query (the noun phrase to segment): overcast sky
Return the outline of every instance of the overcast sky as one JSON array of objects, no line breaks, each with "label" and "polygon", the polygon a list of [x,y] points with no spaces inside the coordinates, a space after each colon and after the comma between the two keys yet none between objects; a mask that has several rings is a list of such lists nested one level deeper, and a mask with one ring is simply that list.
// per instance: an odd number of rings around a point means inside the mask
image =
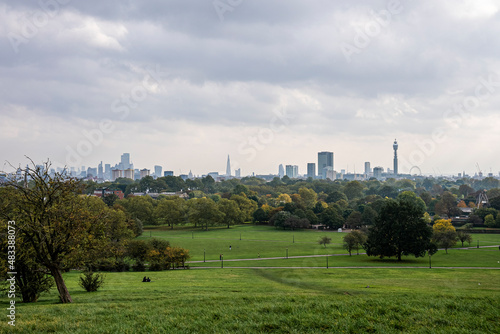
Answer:
[{"label": "overcast sky", "polygon": [[0,130],[2,169],[6,170],[5,160],[14,165],[25,164],[27,155],[38,162],[49,159],[57,165],[96,167],[99,162],[117,164],[123,152],[129,152],[136,168],[152,168],[156,164],[176,173],[205,174],[212,171],[225,172],[227,154],[243,174],[277,173],[279,164],[297,164],[302,175],[308,162],[317,162],[317,151],[334,151],[335,170],[363,171],[365,160],[373,166],[392,167],[392,142],[398,138],[401,173],[416,165],[426,174],[476,173],[476,162],[484,172],[499,173],[500,113],[500,2],[491,0],[407,1],[256,0],[178,1],[17,0],[0,2]]}]

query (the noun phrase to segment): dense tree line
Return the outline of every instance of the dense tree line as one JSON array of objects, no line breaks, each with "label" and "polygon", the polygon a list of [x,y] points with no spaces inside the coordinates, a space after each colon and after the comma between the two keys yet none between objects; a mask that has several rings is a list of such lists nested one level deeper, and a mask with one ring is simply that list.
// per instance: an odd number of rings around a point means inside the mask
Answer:
[{"label": "dense tree line", "polygon": [[[170,176],[156,179],[146,177],[136,182],[130,180],[120,179],[105,186],[111,189],[119,188],[128,193],[127,199],[105,198],[105,201],[123,209],[145,225],[165,224],[171,226],[189,224],[206,229],[213,226],[229,226],[245,222],[251,222],[274,225],[278,228],[290,229],[301,228],[320,224],[332,229],[341,227],[352,228],[373,225],[384,203],[389,199],[395,199],[412,194],[419,198],[419,204],[429,217],[439,216],[451,218],[462,214],[461,208],[468,207],[475,208],[468,222],[475,225],[484,224],[489,227],[500,227],[500,191],[498,180],[489,177],[482,180],[465,179],[453,181],[428,178],[416,181],[405,179],[389,179],[384,182],[373,179],[365,181],[296,180],[285,177],[267,182],[265,180],[253,177],[216,182],[209,176],[199,179],[185,181],[179,177]],[[176,191],[187,194],[188,198],[184,200],[176,196],[161,196],[156,200],[148,196],[131,196],[134,191],[149,192]],[[479,192],[486,189],[491,204],[489,208],[477,208],[476,200]],[[97,185],[90,182],[87,186],[87,192],[91,193]]]}]

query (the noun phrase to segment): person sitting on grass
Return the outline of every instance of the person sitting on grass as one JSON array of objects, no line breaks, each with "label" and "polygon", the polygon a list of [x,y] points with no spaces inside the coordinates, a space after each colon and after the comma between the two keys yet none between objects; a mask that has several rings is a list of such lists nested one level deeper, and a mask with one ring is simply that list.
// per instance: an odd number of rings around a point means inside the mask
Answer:
[{"label": "person sitting on grass", "polygon": [[145,275],[142,281],[143,282],[147,282],[147,279]]},{"label": "person sitting on grass", "polygon": [[151,282],[150,278],[148,277],[146,281],[147,282]]}]

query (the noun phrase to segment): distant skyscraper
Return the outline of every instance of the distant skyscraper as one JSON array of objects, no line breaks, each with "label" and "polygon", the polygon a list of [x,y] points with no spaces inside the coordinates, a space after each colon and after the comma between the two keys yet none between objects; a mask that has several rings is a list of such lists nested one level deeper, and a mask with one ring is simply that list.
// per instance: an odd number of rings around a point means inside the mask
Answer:
[{"label": "distant skyscraper", "polygon": [[281,164],[280,163],[279,168],[278,174],[279,178],[283,178],[284,174],[285,176],[285,171],[283,165]]},{"label": "distant skyscraper", "polygon": [[371,172],[370,162],[365,162],[364,167],[365,165],[365,175],[369,175]]},{"label": "distant skyscraper", "polygon": [[165,171],[164,174],[165,178],[167,176],[174,176],[174,172],[172,171]]},{"label": "distant skyscraper", "polygon": [[145,168],[141,170],[140,171],[140,177],[141,179],[147,176],[150,176],[150,170]]},{"label": "distant skyscraper", "polygon": [[394,153],[394,163],[393,161],[394,167],[394,172],[393,170],[394,175],[398,175],[398,158],[397,156],[398,144],[396,140],[396,138],[393,145]]},{"label": "distant skyscraper", "polygon": [[111,165],[109,164],[105,164],[104,173],[104,179],[109,180],[111,180]]},{"label": "distant skyscraper", "polygon": [[97,177],[100,179],[104,179],[104,175],[103,166],[102,160],[98,166],[98,170]]},{"label": "distant skyscraper", "polygon": [[334,157],[333,152],[319,152],[318,155],[318,175],[321,175],[323,179],[326,179],[326,175],[323,172],[325,167],[334,167]]},{"label": "distant skyscraper", "polygon": [[226,176],[231,176],[231,169],[230,158],[228,154],[227,163],[226,172]]},{"label": "distant skyscraper", "polygon": [[316,164],[314,163],[308,163],[307,166],[307,177],[312,177],[314,179],[316,174],[315,169],[316,171]]},{"label": "distant skyscraper", "polygon": [[161,177],[162,171],[162,166],[156,165],[155,164],[154,169],[155,178]]},{"label": "distant skyscraper", "polygon": [[382,177],[382,173],[384,172],[384,168],[380,167],[375,167],[373,170],[373,176],[377,179],[381,179]]},{"label": "distant skyscraper", "polygon": [[297,178],[298,176],[298,166],[296,165],[286,165],[286,175],[290,178]]},{"label": "distant skyscraper", "polygon": [[240,178],[241,176],[241,168],[239,168],[235,170],[235,176],[236,178]]},{"label": "distant skyscraper", "polygon": [[131,164],[130,159],[130,154],[128,153],[123,153],[121,156],[121,168],[124,170],[129,169],[133,169],[133,164]]}]

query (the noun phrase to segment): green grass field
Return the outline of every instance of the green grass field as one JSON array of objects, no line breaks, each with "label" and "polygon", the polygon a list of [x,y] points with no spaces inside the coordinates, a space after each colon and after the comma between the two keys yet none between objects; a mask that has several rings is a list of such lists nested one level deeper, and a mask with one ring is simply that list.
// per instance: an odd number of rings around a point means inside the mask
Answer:
[{"label": "green grass field", "polygon": [[[265,226],[241,225],[229,228],[210,229],[206,231],[198,229],[189,229],[171,230],[167,228],[158,228],[150,230],[146,230],[141,238],[145,239],[151,237],[162,238],[170,241],[172,245],[189,249],[192,261],[203,261],[205,251],[205,260],[218,260],[221,253],[225,260],[277,257],[286,257],[287,251],[289,256],[323,255],[332,254],[344,254],[348,252],[342,247],[342,239],[345,233],[319,231],[313,230],[290,231],[277,230],[273,227]],[[500,251],[496,248],[483,249],[494,252],[486,256],[484,260],[476,258],[473,252],[448,250],[453,256],[446,256],[445,251],[440,251],[431,258],[436,261],[436,266],[464,266],[487,267],[493,266],[493,262],[500,260]],[[500,245],[500,234],[472,234],[473,240],[470,247],[476,247],[478,242],[480,246]],[[331,259],[335,261],[340,261],[344,267],[354,260],[359,265],[384,265],[385,262],[364,256],[361,264],[359,259]],[[414,256],[406,259],[414,265],[420,266],[428,264],[428,258],[415,260]],[[322,236],[328,236],[333,240],[326,248],[316,242]],[[326,260],[320,259],[321,265],[326,264]],[[461,247],[461,243],[457,243],[455,249]],[[464,247],[470,246],[465,242]],[[264,265],[264,261],[259,261],[262,265]],[[493,254],[498,254],[497,258]]]},{"label": "green grass field", "polygon": [[[44,295],[38,303],[17,305],[17,324],[12,333],[266,333],[270,332],[281,333],[393,333],[408,332],[431,333],[498,333],[500,329],[500,292],[498,271],[489,270],[451,270],[442,269],[428,270],[406,269],[327,269],[230,269],[180,270],[146,273],[153,279],[152,283],[141,283],[144,273],[107,273],[107,285],[96,293],[86,293],[77,286],[78,273],[72,272],[64,275],[75,302],[67,305],[58,304],[56,292]],[[5,319],[0,325],[0,331],[6,334],[9,330]],[[7,305],[2,300],[2,310]]]},{"label": "green grass field", "polygon": [[[406,258],[401,263],[389,258],[382,260],[361,255],[328,257],[330,269],[326,269],[326,257],[284,258],[287,247],[291,256],[343,254],[341,239],[344,233],[309,231],[281,231],[264,226],[237,226],[230,229],[215,229],[207,231],[183,229],[173,231],[158,229],[151,230],[151,236],[168,239],[172,244],[190,249],[193,261],[203,261],[203,249],[207,260],[217,261],[190,263],[192,270],[174,270],[159,272],[106,273],[106,284],[99,292],[87,293],[77,285],[79,272],[71,272],[63,274],[75,303],[63,305],[59,303],[56,289],[42,296],[37,303],[28,304],[16,303],[16,328],[7,325],[7,316],[0,324],[0,333],[322,333],[500,333],[500,269],[417,269],[408,267],[428,266],[428,258]],[[441,250],[432,257],[432,265],[443,267],[481,267],[500,268],[500,252],[497,248],[450,249],[448,254]],[[500,235],[473,235],[475,247],[478,239],[481,246],[500,244]],[[323,235],[331,236],[333,242],[325,248],[315,242]],[[232,261],[228,259],[255,259],[259,253],[262,257],[282,257],[278,259]],[[0,300],[0,308],[7,314],[7,299],[3,296]],[[273,269],[264,267],[324,267],[320,268]],[[143,275],[152,278],[152,283],[141,283]],[[218,260],[220,253],[224,253],[224,269]],[[261,267],[256,269],[238,269],[233,267]],[[150,237],[147,230],[141,238]],[[357,269],[332,267],[363,267]],[[399,266],[406,268],[376,268]]]}]

